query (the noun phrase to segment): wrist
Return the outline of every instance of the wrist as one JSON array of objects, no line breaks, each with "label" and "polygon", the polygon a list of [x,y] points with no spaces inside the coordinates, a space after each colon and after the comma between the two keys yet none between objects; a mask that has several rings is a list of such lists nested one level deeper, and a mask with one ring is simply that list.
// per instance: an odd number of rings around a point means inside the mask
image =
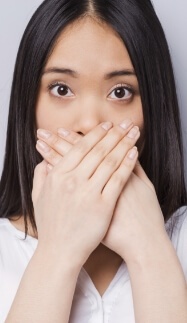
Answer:
[{"label": "wrist", "polygon": [[127,264],[129,270],[136,268],[139,270],[142,269],[149,269],[150,267],[162,264],[168,261],[169,259],[177,257],[173,246],[166,232],[165,233],[158,236],[154,239],[153,236],[150,241],[147,241],[146,246],[144,249],[136,250],[136,252],[133,256],[129,256],[128,259],[123,258],[125,259],[124,260]]},{"label": "wrist", "polygon": [[38,243],[38,245],[34,255],[35,259],[36,257],[40,263],[45,265],[46,266],[52,266],[55,270],[55,268],[60,270],[71,272],[72,275],[78,276],[79,273],[83,265],[81,261],[74,256],[69,253],[68,252],[68,251],[62,248],[57,248],[50,246],[44,247]]}]

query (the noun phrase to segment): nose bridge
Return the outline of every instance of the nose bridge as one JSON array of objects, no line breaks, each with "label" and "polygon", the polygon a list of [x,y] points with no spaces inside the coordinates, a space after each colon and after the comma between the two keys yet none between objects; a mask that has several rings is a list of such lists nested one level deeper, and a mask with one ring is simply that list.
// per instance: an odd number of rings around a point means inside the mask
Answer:
[{"label": "nose bridge", "polygon": [[78,108],[78,113],[76,117],[75,124],[76,131],[85,134],[88,132],[100,123],[104,121],[103,119],[102,112],[102,108],[99,103],[98,101],[99,101],[95,96],[91,96],[86,100],[80,102],[80,106]]}]

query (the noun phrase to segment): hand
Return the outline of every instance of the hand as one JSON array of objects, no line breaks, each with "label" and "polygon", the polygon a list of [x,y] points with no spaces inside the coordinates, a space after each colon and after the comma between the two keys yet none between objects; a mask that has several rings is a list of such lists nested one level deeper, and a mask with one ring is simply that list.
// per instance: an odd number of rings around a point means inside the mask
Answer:
[{"label": "hand", "polygon": [[162,248],[162,242],[167,236],[164,224],[164,219],[156,194],[154,187],[148,178],[140,164],[137,162],[135,167],[118,200],[111,223],[106,235],[103,240],[103,244],[117,253],[128,263],[139,263],[148,256],[152,254],[154,246]]},{"label": "hand", "polygon": [[51,170],[53,166],[57,165],[72,147],[74,145],[78,143],[82,138],[82,136],[72,131],[61,128],[60,128],[57,135],[56,135],[51,132],[47,130],[42,129],[38,129],[37,134],[39,140],[37,142],[36,148],[41,155],[48,164]]},{"label": "hand", "polygon": [[[126,182],[134,167],[137,157],[137,150],[132,148],[140,135],[138,129],[134,128],[128,133],[130,126],[126,130],[119,126],[116,126],[109,131],[105,130],[99,125],[89,133],[70,149],[62,159],[55,165],[48,175],[45,161],[36,167],[32,194],[39,241],[40,245],[52,247],[60,252],[62,245],[64,250],[65,246],[69,257],[78,258],[83,265],[91,253],[103,239],[109,226],[117,200]],[[52,135],[47,140],[54,140],[54,144],[58,143]],[[132,133],[136,131],[136,135],[132,137]]]},{"label": "hand", "polygon": [[[157,197],[153,186],[139,163],[137,163],[135,168],[128,181],[119,198],[115,209],[114,214],[107,232],[102,242],[106,246],[120,255],[125,260],[132,258],[136,259],[137,255],[139,256],[147,249],[149,238],[154,238],[159,237],[161,233],[165,234],[164,221]],[[68,141],[64,144],[63,140],[56,136],[52,136],[50,140],[47,140],[49,152],[41,155],[51,164],[57,164],[63,155],[71,148],[73,144],[79,141],[82,137],[72,131],[64,138]],[[156,235],[153,237],[153,228]]]}]

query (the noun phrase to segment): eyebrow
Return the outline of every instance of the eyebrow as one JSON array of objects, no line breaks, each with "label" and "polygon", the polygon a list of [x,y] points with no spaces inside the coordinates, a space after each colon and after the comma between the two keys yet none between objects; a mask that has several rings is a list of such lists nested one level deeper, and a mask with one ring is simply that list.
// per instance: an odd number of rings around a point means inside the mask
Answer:
[{"label": "eyebrow", "polygon": [[[42,76],[46,74],[52,73],[65,74],[69,75],[75,78],[77,78],[81,75],[79,73],[75,71],[68,68],[51,67],[47,69],[42,73]],[[107,80],[108,80],[117,76],[134,76],[136,77],[135,71],[132,69],[125,69],[121,70],[116,70],[108,73],[104,75],[104,79]]]}]

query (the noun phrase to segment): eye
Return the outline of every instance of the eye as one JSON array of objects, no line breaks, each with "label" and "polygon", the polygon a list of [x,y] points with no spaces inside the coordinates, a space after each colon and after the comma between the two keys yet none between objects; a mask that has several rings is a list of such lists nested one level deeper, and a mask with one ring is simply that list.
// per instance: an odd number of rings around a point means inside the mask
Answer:
[{"label": "eye", "polygon": [[67,85],[65,84],[60,83],[56,83],[54,84],[50,84],[48,87],[48,89],[52,94],[53,95],[57,97],[69,97],[73,96],[71,91]]},{"label": "eye", "polygon": [[122,85],[116,85],[115,87],[110,94],[112,99],[116,99],[116,98],[122,101],[128,100],[132,98],[134,92],[132,88],[126,86],[121,84]]}]

